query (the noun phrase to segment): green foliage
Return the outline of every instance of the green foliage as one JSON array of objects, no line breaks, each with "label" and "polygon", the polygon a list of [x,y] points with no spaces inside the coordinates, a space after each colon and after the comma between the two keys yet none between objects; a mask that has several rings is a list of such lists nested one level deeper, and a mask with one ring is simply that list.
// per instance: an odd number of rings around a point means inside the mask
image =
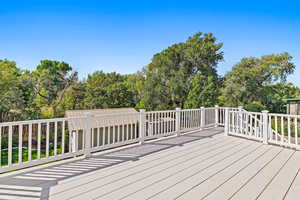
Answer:
[{"label": "green foliage", "polygon": [[222,43],[218,43],[216,38],[210,33],[206,34],[196,33],[182,43],[174,44],[154,55],[150,63],[137,73],[126,75],[122,75],[115,72],[109,73],[98,71],[88,75],[87,79],[78,80],[77,74],[68,63],[43,59],[34,71],[20,70],[13,61],[0,60],[0,121],[7,121],[59,117],[63,116],[66,110],[104,108],[129,107],[144,108],[148,110],[157,110],[172,109],[176,107],[195,108],[202,106],[213,106],[217,103],[221,106],[241,106],[250,111],[268,110],[272,112],[286,112],[284,98],[300,97],[300,89],[291,84],[285,82],[288,75],[292,74],[295,68],[291,61],[292,57],[287,53],[266,55],[259,58],[244,58],[232,68],[233,69],[222,78],[217,73],[217,65],[223,58]]},{"label": "green foliage", "polygon": [[175,44],[162,51],[154,56],[151,62],[144,70],[145,82],[142,84],[141,97],[138,107],[144,106],[144,108],[154,110],[171,109],[177,107],[183,107],[184,103],[186,100],[192,86],[192,82],[196,74],[200,74],[204,76],[211,76],[215,79],[217,79],[217,74],[216,67],[219,61],[223,60],[223,52],[221,51],[222,43],[216,43],[216,38],[211,34],[207,34],[197,33],[191,37],[184,43]]},{"label": "green foliage", "polygon": [[258,102],[263,105],[268,105],[271,101],[274,91],[271,86],[279,81],[284,82],[289,74],[293,73],[295,66],[291,61],[292,57],[287,53],[283,53],[281,54],[275,54],[263,56],[260,58],[244,58],[237,64],[233,67],[232,71],[225,75],[224,87],[222,90],[222,96],[218,99],[224,104],[230,106],[240,106],[238,105],[246,106],[254,102]]},{"label": "green foliage", "polygon": [[267,109],[266,106],[265,106],[258,101],[254,101],[250,103],[245,105],[244,108],[245,109],[248,111],[255,112],[260,112]]},{"label": "green foliage", "polygon": [[60,104],[64,96],[66,91],[71,87],[71,85],[77,81],[77,72],[72,73],[72,67],[68,64],[64,62],[53,61],[49,60],[42,60],[35,70],[32,74],[33,80],[33,84],[35,91],[37,95],[35,101],[35,102],[41,110],[42,117],[47,117],[47,118],[56,116],[63,115],[63,113],[58,113],[57,110],[58,105]]},{"label": "green foliage", "polygon": [[218,80],[212,76],[206,76],[199,74],[197,74],[194,78],[192,82],[192,86],[188,94],[187,99],[184,104],[185,109],[186,108],[200,108],[201,106],[210,107],[215,105],[216,103],[218,92],[217,83],[218,85]]},{"label": "green foliage", "polygon": [[112,73],[105,73],[101,71],[97,71],[91,75],[89,75],[85,84],[86,90],[85,106],[90,109],[95,108],[107,108],[126,107],[130,107],[134,106],[134,101],[133,97],[134,95],[132,91],[127,83],[127,77],[114,72]]}]

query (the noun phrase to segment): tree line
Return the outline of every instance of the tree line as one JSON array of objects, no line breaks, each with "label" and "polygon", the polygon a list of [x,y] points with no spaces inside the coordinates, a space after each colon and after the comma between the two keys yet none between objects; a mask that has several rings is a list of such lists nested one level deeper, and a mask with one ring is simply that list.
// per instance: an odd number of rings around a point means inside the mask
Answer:
[{"label": "tree line", "polygon": [[199,32],[189,37],[186,41],[172,45],[154,55],[150,63],[136,73],[124,75],[115,72],[109,73],[98,71],[92,73],[82,80],[78,79],[78,74],[68,63],[50,60],[42,60],[34,71],[21,70],[14,61],[0,60],[0,121],[24,120],[44,118],[63,117],[65,110],[127,107],[144,108],[148,110],[156,110],[173,109],[177,107],[188,108],[198,108],[202,106],[213,106],[217,104],[221,106],[242,106],[251,111],[260,111],[266,109],[272,112],[285,112],[285,105],[284,98],[300,96],[300,89],[291,83],[286,82],[287,77],[294,72],[295,66],[292,62],[292,57],[286,52],[277,54],[265,55],[259,58],[251,57],[241,59],[231,70],[223,76],[219,75],[217,69],[218,64],[224,60],[223,44],[218,42],[212,33],[203,34]]}]

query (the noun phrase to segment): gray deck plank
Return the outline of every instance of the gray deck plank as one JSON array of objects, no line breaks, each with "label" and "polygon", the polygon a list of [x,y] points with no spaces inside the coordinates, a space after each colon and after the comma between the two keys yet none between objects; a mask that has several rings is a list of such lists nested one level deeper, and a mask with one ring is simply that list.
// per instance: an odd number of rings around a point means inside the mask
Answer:
[{"label": "gray deck plank", "polygon": [[175,180],[169,179],[169,182],[166,184],[168,187],[156,194],[152,195],[150,199],[174,199],[176,198],[195,185],[202,181],[204,181],[211,176],[216,173],[239,160],[260,146],[261,144],[251,141],[247,141],[248,145],[244,146],[236,151],[232,151],[232,154],[225,155],[220,155],[218,160],[214,163],[205,168],[204,170],[196,168],[191,169],[186,173],[181,176],[177,176]]},{"label": "gray deck plank", "polygon": [[265,153],[262,157],[258,158],[255,162],[246,167],[246,169],[245,169],[240,172],[235,176],[228,180],[216,189],[209,191],[209,195],[203,198],[206,199],[212,200],[219,199],[228,199],[243,185],[252,177],[265,166],[269,162],[273,159],[281,152],[282,148],[278,147],[275,147],[271,146],[269,151]]},{"label": "gray deck plank", "polygon": [[[266,199],[279,200],[284,199],[284,197],[292,183],[300,167],[300,152],[295,152],[293,156],[292,157],[283,168],[270,184],[267,187],[258,199],[263,199],[268,200]],[[299,197],[299,189],[298,191],[298,199]]]},{"label": "gray deck plank", "polygon": [[50,199],[57,200],[72,199],[76,200],[103,199],[124,199],[128,200],[159,199],[165,200],[170,199],[207,199],[211,200],[220,199],[299,199],[300,193],[300,152],[271,145],[264,145],[258,142],[235,137],[225,136],[220,128],[200,131],[179,137],[168,138],[143,145],[128,148],[102,155],[95,155],[90,158],[72,161],[52,166],[48,166],[38,169],[19,173],[6,177],[0,178],[0,199]]},{"label": "gray deck plank", "polygon": [[[299,159],[295,162],[297,163],[296,166],[298,166],[298,170],[297,171],[294,175],[295,175],[294,179],[292,180],[292,184],[291,184],[289,189],[284,199],[287,200],[298,200],[300,196],[300,175],[299,170],[300,172],[299,165]],[[296,157],[299,157],[300,153],[299,151],[297,152],[296,153]]]},{"label": "gray deck plank", "polygon": [[[204,165],[208,162],[208,160],[234,148],[235,144],[231,145],[226,144],[226,145],[222,144],[219,148],[213,149],[206,149],[203,153],[197,154],[193,154],[190,158],[186,158],[186,160],[170,166],[161,166],[159,170],[149,177],[143,178],[138,181],[132,181],[122,186],[119,185],[119,188],[115,191],[108,193],[104,196],[99,194],[97,195],[102,199],[119,199],[124,198],[138,191],[145,189],[154,192],[149,186],[154,185],[169,178],[173,176],[178,176],[179,173],[183,173],[187,171],[192,167],[196,167],[196,166],[200,167]],[[146,196],[143,191],[142,194],[138,199],[142,199]]]},{"label": "gray deck plank", "polygon": [[[57,196],[58,199],[62,197],[64,198],[81,199],[83,196],[88,194],[91,198],[103,194],[107,193],[116,189],[131,182],[137,181],[152,175],[157,171],[158,172],[163,169],[168,168],[174,165],[177,165],[188,159],[194,158],[195,153],[201,155],[201,152],[205,152],[208,146],[199,145],[199,148],[192,153],[190,151],[183,154],[177,153],[173,153],[175,154],[154,161],[146,165],[138,166],[138,168],[133,168],[127,167],[129,168],[124,169],[118,174],[115,173],[108,176],[102,177],[106,174],[101,174],[97,175],[97,179],[89,184],[83,185],[58,195]],[[229,140],[228,145],[230,148],[238,144],[243,143],[238,140]],[[210,155],[212,155],[214,150],[211,151]],[[223,141],[219,141],[219,143],[223,144]],[[201,159],[200,155],[197,159]],[[227,141],[225,139],[224,143]]]},{"label": "gray deck plank", "polygon": [[194,143],[187,146],[183,146],[178,149],[174,148],[173,150],[169,151],[161,151],[142,158],[137,161],[133,162],[127,162],[94,172],[92,174],[88,174],[81,176],[76,177],[70,181],[61,182],[58,186],[51,189],[51,193],[52,197],[57,196],[58,200],[62,196],[66,198],[70,195],[73,196],[76,194],[76,191],[82,192],[91,190],[90,186],[86,184],[92,184],[94,187],[99,182],[103,185],[122,179],[122,177],[126,177],[131,175],[138,174],[139,171],[142,172],[145,170],[151,171],[153,167],[162,165],[163,163],[174,162],[178,162],[177,159],[181,158],[183,159],[190,154],[190,155],[194,155],[191,153],[200,153],[211,146],[221,145],[227,142],[229,144],[234,141],[239,143],[239,140],[233,140],[229,138],[224,139],[224,137],[218,138],[208,138],[205,140],[200,140]]},{"label": "gray deck plank", "polygon": [[257,150],[252,152],[247,156],[244,157],[223,171],[210,178],[204,182],[201,182],[193,187],[192,189],[179,197],[178,199],[192,199],[197,196],[200,199],[204,197],[210,193],[213,190],[227,181],[231,178],[235,176],[240,172],[245,169],[251,164],[261,157],[265,155],[270,149],[270,147],[266,145],[261,145]]},{"label": "gray deck plank", "polygon": [[265,186],[267,186],[270,181],[273,177],[277,175],[283,165],[290,159],[294,152],[293,150],[285,149],[281,152],[281,153],[264,168],[254,177],[235,194],[235,195],[231,198],[236,200],[241,199],[247,200],[248,199],[256,199],[263,190]]}]

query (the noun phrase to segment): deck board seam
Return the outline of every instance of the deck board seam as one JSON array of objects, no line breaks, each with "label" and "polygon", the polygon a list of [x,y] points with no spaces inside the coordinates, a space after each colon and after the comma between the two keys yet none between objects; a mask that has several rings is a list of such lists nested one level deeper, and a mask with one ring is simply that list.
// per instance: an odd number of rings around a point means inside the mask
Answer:
[{"label": "deck board seam", "polygon": [[[148,164],[153,161],[158,160],[165,156],[174,154],[174,152],[171,152],[166,155],[164,155],[154,160],[150,160],[149,162],[140,164],[140,165],[135,166],[135,167],[139,167],[137,166]],[[193,149],[198,149],[199,151],[199,149],[197,145],[197,140],[192,142],[195,142],[194,146],[193,144]],[[41,180],[41,181],[37,183],[32,185],[33,186],[37,186],[42,185],[40,184],[46,181]],[[216,140],[213,140],[206,142],[202,144],[202,145],[216,142]],[[223,141],[221,136],[217,138],[217,143],[218,141],[219,143]],[[113,167],[114,165],[117,169],[119,163],[117,163],[112,166]],[[187,149],[189,148],[182,150],[184,151],[191,151],[191,149]],[[85,173],[90,173],[88,172],[82,172],[84,173],[79,173],[78,176]],[[98,170],[103,169],[107,167],[102,167],[104,168],[95,169]],[[27,182],[27,180],[23,180],[25,181],[21,181],[23,182]],[[28,172],[23,175],[30,173],[31,172]],[[109,176],[104,176],[104,178],[110,176],[108,175]],[[118,171],[120,172],[124,171],[122,170]],[[51,194],[54,196],[55,196],[56,192],[55,194]],[[43,168],[46,169],[47,169],[47,167]],[[174,138],[170,138],[168,139],[172,139]],[[235,140],[233,141],[237,141],[239,140]],[[42,170],[44,169],[41,169],[38,171]],[[230,142],[231,141],[227,142],[230,143]],[[180,149],[177,150],[180,151]],[[109,174],[112,175],[114,174]],[[64,163],[63,165],[65,165]],[[53,167],[55,167],[54,165]],[[47,183],[46,184],[47,186]]]},{"label": "deck board seam", "polygon": [[[152,168],[153,167],[161,165],[162,163],[166,163],[172,161],[172,160],[176,160],[179,158],[177,157],[175,157],[175,158],[167,160],[163,162],[160,162],[156,164],[155,165],[144,169],[137,172],[132,173],[124,177],[122,177],[122,179],[127,178],[138,173],[141,173]],[[127,169],[123,169],[121,170],[111,174],[94,179],[93,180],[83,184],[88,184],[89,184],[93,182],[100,180],[98,179],[106,178],[110,176],[117,174],[115,173],[120,173],[125,171]],[[233,141],[237,143],[238,144],[233,145],[229,145],[233,142],[230,140],[229,141],[225,143],[225,144],[229,146],[228,148],[232,148],[233,146],[241,144],[243,142],[239,142],[239,140]],[[66,192],[71,190],[75,188],[73,186],[71,189],[65,190],[61,192],[51,194],[51,196],[55,196]],[[180,157],[183,157],[191,153],[192,152],[187,152],[181,156]],[[204,148],[202,147],[194,150],[193,152],[196,152]],[[220,143],[216,143],[219,144],[220,144],[220,147],[218,148],[224,147],[224,144]],[[111,182],[110,182],[100,186],[102,187],[106,185],[113,183]],[[137,167],[146,164],[145,162],[144,164],[142,164],[135,167]],[[151,162],[155,161],[153,160],[149,162],[146,163],[148,164]],[[82,184],[77,186],[76,187],[76,188],[80,187]],[[133,168],[128,168],[131,169]],[[159,160],[158,158],[157,160]]]},{"label": "deck board seam", "polygon": [[[223,171],[229,168],[234,164],[238,162],[242,159],[250,155],[255,152],[261,147],[263,146],[262,144],[260,145],[252,151],[248,153],[247,154],[242,156],[236,160],[227,165],[223,168],[219,170],[205,179],[203,180],[199,183],[190,188],[181,194],[176,197],[175,199],[177,199],[181,197],[187,193],[200,185],[211,178]],[[262,154],[263,155],[265,152],[262,153]],[[255,161],[254,159],[253,163]]]},{"label": "deck board seam", "polygon": [[288,162],[289,160],[290,162],[290,160],[295,153],[295,150],[283,164],[279,169],[269,181],[262,190],[259,194],[255,199],[257,200],[263,193],[266,189],[272,182],[275,178],[281,171]]},{"label": "deck board seam", "polygon": [[[156,166],[158,166],[162,164],[162,163],[158,163],[158,164],[155,165],[145,169],[141,170],[137,172],[132,173],[126,176],[121,178],[122,179],[117,179],[119,180],[123,179],[128,178],[131,176],[138,174],[136,173],[141,173],[150,169]],[[105,186],[115,182],[116,181],[112,181],[110,182],[100,186],[98,186],[95,188],[93,188],[79,195],[86,193],[87,193],[97,188]],[[240,142],[234,145],[229,145],[229,146],[226,150],[226,151],[229,150],[234,147],[239,146],[244,142]],[[156,173],[153,173],[134,182],[132,183],[136,183],[136,182],[144,179],[151,176]],[[109,194],[117,190],[122,188],[122,187],[106,193],[100,196],[104,196]],[[173,160],[177,160],[179,158],[177,157]],[[165,161],[164,163],[168,163],[170,161]],[[210,150],[205,153],[207,153],[211,152],[211,150]],[[73,196],[67,199],[73,199],[71,198],[75,196]],[[169,169],[169,167],[164,169],[165,170]],[[202,163],[205,160],[201,160]],[[127,187],[130,184],[126,184]],[[220,146],[220,148],[225,146],[223,145],[224,146]],[[182,156],[183,157],[187,155]],[[186,159],[189,160],[191,159]],[[99,197],[94,197],[97,198]],[[78,196],[77,194],[76,196]],[[224,151],[225,153],[225,150]]]},{"label": "deck board seam", "polygon": [[296,179],[299,175],[300,174],[299,171],[300,173],[300,168],[298,168],[298,170],[292,181],[289,186],[288,189],[285,194],[283,198],[283,200],[285,200],[288,194]]},{"label": "deck board seam", "polygon": [[[175,175],[186,170],[192,166],[188,166],[189,167],[186,167],[180,170],[175,172],[172,174],[168,176],[163,178],[164,179],[159,179],[152,183],[151,185],[156,184]],[[125,196],[124,196],[118,200],[124,199],[134,194],[147,188],[148,187],[150,186],[148,185],[144,187],[139,189],[140,190],[137,190]],[[205,159],[201,160],[197,162],[192,165],[193,166],[198,164],[206,160],[203,160]],[[207,159],[210,159],[218,155],[219,155],[219,153],[215,153],[217,154],[213,154],[210,158]],[[224,152],[228,150],[228,149],[225,149]],[[207,152],[211,152],[210,150]],[[231,148],[233,147],[228,148],[230,149]],[[203,155],[205,154],[200,154]]]},{"label": "deck board seam", "polygon": [[[223,161],[224,160],[234,155],[240,151],[242,149],[238,149],[240,150],[235,151],[232,153],[226,156],[221,159],[218,160],[214,162],[208,166],[198,171],[197,172],[190,176],[185,178],[186,179],[191,177],[195,175],[194,174],[198,174],[199,172],[203,171],[216,164]],[[168,190],[180,183],[182,181],[178,182],[172,185],[161,191],[154,194],[147,198],[147,200],[152,198],[163,192]],[[255,143],[252,143],[248,145],[247,144],[246,148],[251,146],[251,145]]]},{"label": "deck board seam", "polygon": [[219,188],[225,184],[233,178],[237,176],[237,175],[248,167],[252,164],[256,162],[257,160],[263,156],[272,149],[271,148],[270,146],[268,149],[267,149],[262,153],[254,160],[249,163],[235,173],[230,177],[227,179],[222,183],[216,187],[200,199],[202,200],[204,199],[214,192]]},{"label": "deck board seam", "polygon": [[283,151],[283,149],[281,149],[278,153],[261,168],[251,177],[240,187],[239,187],[237,191],[236,191],[230,196],[228,200],[232,199],[241,189],[245,186],[255,177],[267,166]]}]

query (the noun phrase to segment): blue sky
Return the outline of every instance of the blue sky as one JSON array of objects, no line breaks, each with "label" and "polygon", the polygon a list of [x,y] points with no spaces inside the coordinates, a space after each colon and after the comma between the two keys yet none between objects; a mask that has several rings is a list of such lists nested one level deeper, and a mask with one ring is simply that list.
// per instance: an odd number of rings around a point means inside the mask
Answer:
[{"label": "blue sky", "polygon": [[53,59],[67,62],[84,77],[96,70],[102,70],[107,72],[114,71],[122,73],[133,73],[149,63],[154,54],[175,43],[185,41],[187,37],[199,31],[204,32],[213,32],[220,42],[224,43],[223,49],[226,60],[220,64],[218,70],[222,75],[243,57],[258,56],[274,53],[288,52],[294,57],[293,61],[296,65],[295,75],[288,77],[290,81],[300,87],[300,4],[296,1],[201,1],[159,1],[155,0],[149,1],[96,1],[92,0],[80,1],[76,0],[68,1],[61,0],[43,1],[22,0],[16,1],[11,1],[1,1],[0,14],[0,59],[7,59],[16,61],[21,68],[34,69],[41,59]]}]

